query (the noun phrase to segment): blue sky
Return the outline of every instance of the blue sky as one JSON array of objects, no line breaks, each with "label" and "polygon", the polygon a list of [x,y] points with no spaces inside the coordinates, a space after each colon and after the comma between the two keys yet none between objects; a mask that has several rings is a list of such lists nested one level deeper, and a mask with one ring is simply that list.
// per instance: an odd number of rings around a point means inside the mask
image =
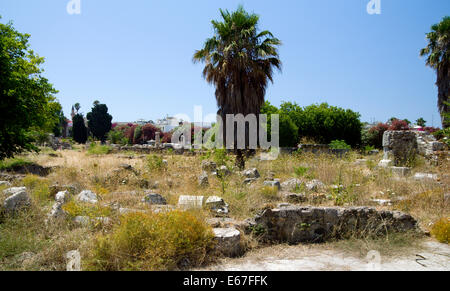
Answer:
[{"label": "blue sky", "polygon": [[283,101],[293,101],[303,106],[323,102],[360,112],[364,121],[379,120],[384,121],[393,116],[413,121],[422,116],[431,124],[440,125],[437,107],[437,91],[434,71],[425,66],[424,59],[419,57],[419,50],[426,45],[425,35],[433,24],[450,14],[450,0],[381,0],[382,8],[381,15],[369,15],[366,10],[369,0],[284,0],[280,1],[258,0],[241,1],[229,0],[158,0],[133,0],[125,1],[103,0],[81,0],[81,15],[69,15],[66,10],[67,0],[1,0],[0,13],[3,23],[12,20],[19,31],[31,34],[31,45],[35,51],[46,58],[45,75],[60,92],[57,96],[68,117],[72,104],[79,102],[84,113],[89,112],[94,100],[107,104],[115,121],[134,121],[140,118],[151,119],[182,113],[193,116],[193,105],[202,105],[204,115],[217,111],[213,88],[201,76],[202,64],[192,64],[192,55],[213,32],[210,21],[219,18],[219,8],[234,10],[240,3],[249,11],[259,14],[261,18],[260,27],[271,31],[284,43],[280,49],[283,71],[275,76],[274,83],[268,88],[266,99],[277,106]]}]

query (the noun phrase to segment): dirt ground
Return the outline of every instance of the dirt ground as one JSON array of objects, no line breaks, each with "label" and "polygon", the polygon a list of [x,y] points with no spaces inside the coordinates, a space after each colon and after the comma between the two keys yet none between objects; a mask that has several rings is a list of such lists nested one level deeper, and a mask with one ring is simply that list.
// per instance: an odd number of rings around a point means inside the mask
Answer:
[{"label": "dirt ground", "polygon": [[396,255],[387,257],[370,252],[366,256],[362,256],[337,249],[330,246],[316,245],[301,245],[293,246],[281,245],[259,249],[248,253],[243,258],[231,259],[224,259],[217,264],[200,270],[217,271],[367,271],[371,270],[388,271],[450,271],[450,245],[439,243],[430,239],[423,241],[419,248],[413,248],[405,250]]}]

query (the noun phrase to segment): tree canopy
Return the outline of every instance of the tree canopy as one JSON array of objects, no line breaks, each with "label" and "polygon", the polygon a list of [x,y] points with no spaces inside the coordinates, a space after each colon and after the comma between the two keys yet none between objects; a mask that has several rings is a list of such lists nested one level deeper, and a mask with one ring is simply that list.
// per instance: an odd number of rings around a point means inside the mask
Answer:
[{"label": "tree canopy", "polygon": [[444,116],[449,112],[450,90],[450,17],[446,15],[440,23],[436,24],[431,27],[431,32],[427,34],[428,45],[420,51],[420,56],[427,56],[426,63],[427,65],[436,70],[437,76],[436,84],[438,88],[438,108],[441,116],[443,127],[446,128],[450,126],[450,121]]},{"label": "tree canopy", "polygon": [[44,58],[40,57],[30,48],[29,41],[30,35],[19,33],[11,23],[4,24],[0,22],[0,138],[0,159],[11,157],[25,150],[38,150],[33,144],[32,132],[37,130],[51,132],[59,120],[58,113],[61,109],[61,105],[56,100],[54,96],[57,92],[44,76],[41,66],[44,62]]},{"label": "tree canopy", "polygon": [[[266,88],[269,81],[273,81],[273,69],[282,69],[277,49],[281,42],[268,30],[259,31],[259,16],[245,11],[241,5],[236,11],[220,10],[222,21],[213,20],[212,24],[215,35],[207,39],[202,49],[196,51],[193,58],[194,62],[205,62],[203,75],[207,81],[216,87],[215,95],[219,109],[218,113],[224,121],[227,114],[241,114],[245,116],[249,114],[259,114],[264,102]],[[243,167],[242,153],[238,150],[238,166]]]},{"label": "tree canopy", "polygon": [[106,138],[107,133],[111,130],[112,125],[111,120],[112,122],[112,116],[108,112],[108,107],[104,104],[100,104],[100,101],[95,101],[92,110],[87,114],[88,126],[93,136],[104,142]]}]

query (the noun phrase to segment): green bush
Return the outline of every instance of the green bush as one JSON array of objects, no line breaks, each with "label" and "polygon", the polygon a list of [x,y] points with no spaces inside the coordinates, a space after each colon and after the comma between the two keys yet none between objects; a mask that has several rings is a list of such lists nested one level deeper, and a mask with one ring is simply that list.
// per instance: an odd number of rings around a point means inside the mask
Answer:
[{"label": "green bush", "polygon": [[79,216],[86,216],[92,218],[104,217],[108,217],[112,215],[112,210],[108,207],[103,207],[101,206],[78,202],[77,202],[73,200],[63,205],[63,209],[69,216],[73,218]]},{"label": "green bush", "polygon": [[300,166],[295,168],[294,169],[294,174],[298,177],[303,177],[309,170],[310,169],[306,167],[302,167]]},{"label": "green bush", "polygon": [[50,182],[48,179],[37,177],[39,176],[33,175],[27,175],[22,181],[23,185],[30,191],[31,195],[32,198],[36,201],[40,203],[45,203],[54,198],[52,196],[51,198],[50,186]]},{"label": "green bush", "polygon": [[230,160],[230,159],[227,154],[227,150],[225,149],[215,149],[213,152],[213,157],[214,161],[219,167],[225,165],[225,167]]},{"label": "green bush", "polygon": [[[312,139],[320,143],[328,144],[334,140],[343,140],[352,146],[356,146],[361,144],[361,136],[362,124],[360,120],[360,114],[348,109],[347,110],[329,105],[325,103],[319,105],[315,104],[303,108],[295,103],[287,102],[283,102],[279,109],[266,102],[261,111],[264,114],[280,114],[280,146],[290,146],[296,144],[299,139]],[[297,135],[295,132],[295,127],[297,127]]]},{"label": "green bush", "polygon": [[448,128],[434,132],[433,134],[438,140],[442,140],[443,142],[447,144],[448,147],[450,147],[450,127]]},{"label": "green bush", "polygon": [[329,145],[331,149],[344,150],[348,149],[349,151],[351,148],[352,147],[345,142],[346,141],[341,140],[333,140]]},{"label": "green bush", "polygon": [[135,213],[124,215],[114,229],[111,234],[98,237],[95,242],[88,264],[88,270],[114,271],[119,270],[173,270],[200,265],[206,261],[208,252],[214,247],[212,229],[201,219],[189,212],[173,211],[172,212],[155,214]]},{"label": "green bush", "polygon": [[151,171],[160,171],[165,169],[166,167],[166,166],[163,161],[162,157],[154,154],[152,155],[147,156],[147,168]]},{"label": "green bush", "polygon": [[88,155],[104,155],[109,154],[112,150],[113,149],[109,146],[105,145],[100,145],[95,143],[91,143],[87,152]]},{"label": "green bush", "polygon": [[271,137],[271,114],[279,114],[279,145],[282,147],[294,147],[298,145],[299,139],[298,132],[298,128],[295,123],[289,115],[279,110],[274,106],[273,106],[267,101],[262,108],[261,111],[262,114],[267,114],[267,125],[266,132],[267,130],[268,139],[272,138]]},{"label": "green bush", "polygon": [[120,130],[111,130],[108,134],[108,142],[109,140],[111,144],[116,144],[125,145],[128,143],[128,139],[125,137],[124,133]]},{"label": "green bush", "polygon": [[431,233],[439,242],[448,244],[450,241],[450,219],[448,218],[444,218],[434,223],[434,224],[432,228]]}]

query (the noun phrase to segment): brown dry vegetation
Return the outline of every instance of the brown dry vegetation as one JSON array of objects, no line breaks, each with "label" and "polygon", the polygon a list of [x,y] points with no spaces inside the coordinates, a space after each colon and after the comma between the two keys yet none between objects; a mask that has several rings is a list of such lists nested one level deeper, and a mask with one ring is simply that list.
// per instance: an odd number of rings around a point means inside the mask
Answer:
[{"label": "brown dry vegetation", "polygon": [[[201,173],[201,159],[214,159],[214,153],[194,156],[167,154],[157,156],[168,161],[168,167],[154,168],[147,156],[133,153],[98,155],[89,154],[83,149],[67,151],[51,152],[47,150],[39,154],[30,154],[22,157],[40,165],[56,167],[50,175],[44,178],[28,176],[24,180],[15,182],[14,186],[27,186],[33,197],[33,210],[13,218],[3,217],[0,223],[0,270],[61,270],[65,268],[64,255],[68,250],[79,249],[83,256],[92,260],[84,263],[84,267],[91,266],[95,256],[93,247],[115,230],[121,218],[109,210],[110,206],[119,204],[126,208],[149,210],[141,201],[145,190],[157,183],[155,191],[165,197],[169,204],[176,205],[180,195],[221,196],[229,205],[231,219],[242,220],[253,216],[264,208],[282,202],[281,195],[262,187],[264,178],[272,174],[282,182],[293,177],[306,180],[318,179],[327,186],[315,193],[297,189],[308,196],[308,205],[348,206],[369,205],[371,199],[390,199],[398,202],[390,206],[375,206],[380,209],[401,210],[414,216],[424,230],[431,230],[433,223],[450,217],[450,209],[444,201],[444,194],[448,192],[450,163],[445,160],[441,166],[431,166],[420,158],[412,172],[439,173],[440,181],[415,181],[410,178],[395,178],[389,171],[375,167],[382,156],[365,156],[368,161],[365,165],[354,165],[355,160],[362,157],[355,151],[343,158],[326,155],[301,154],[283,155],[275,161],[260,161],[254,158],[247,161],[246,168],[258,168],[262,178],[250,185],[243,185],[244,178],[235,172],[222,180],[215,177],[209,176],[210,187],[204,188],[198,186],[197,178]],[[111,216],[113,226],[97,224],[86,227],[77,227],[68,220],[57,224],[45,224],[45,219],[53,203],[48,187],[55,184],[71,185],[80,190],[89,189],[100,196],[100,206],[96,209],[83,209],[83,205],[71,202],[65,208],[70,215]],[[171,266],[149,263],[144,265],[151,269],[177,268],[172,260]],[[257,244],[250,237],[244,237],[245,244],[254,248]],[[120,169],[122,163],[131,165],[135,171]],[[230,155],[226,162],[229,167],[235,163]],[[134,265],[121,266],[132,270]],[[332,185],[343,185],[333,190]]]}]

